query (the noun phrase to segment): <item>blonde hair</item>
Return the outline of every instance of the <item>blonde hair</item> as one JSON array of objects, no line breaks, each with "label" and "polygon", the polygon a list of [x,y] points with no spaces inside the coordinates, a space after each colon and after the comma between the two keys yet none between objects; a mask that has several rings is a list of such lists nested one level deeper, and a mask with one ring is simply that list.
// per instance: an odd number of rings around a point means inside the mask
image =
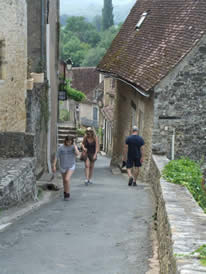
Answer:
[{"label": "blonde hair", "polygon": [[92,134],[92,136],[95,140],[96,136],[96,133],[94,129],[90,127],[89,126],[86,130],[85,135],[86,133],[86,137],[88,133],[91,132]]}]

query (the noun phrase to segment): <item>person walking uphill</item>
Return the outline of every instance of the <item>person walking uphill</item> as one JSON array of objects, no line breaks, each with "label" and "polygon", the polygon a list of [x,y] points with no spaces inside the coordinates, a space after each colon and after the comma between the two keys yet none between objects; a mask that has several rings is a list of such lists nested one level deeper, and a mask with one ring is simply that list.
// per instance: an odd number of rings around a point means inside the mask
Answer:
[{"label": "person walking uphill", "polygon": [[86,152],[87,156],[87,157],[85,161],[85,177],[86,175],[85,185],[91,184],[92,183],[91,179],[93,174],[94,166],[94,164],[97,158],[97,154],[99,151],[99,146],[98,139],[93,129],[89,127],[88,129],[87,127],[86,133],[83,139],[82,145],[81,146],[84,152]]},{"label": "person walking uphill", "polygon": [[76,162],[75,161],[75,156],[79,155],[79,151],[72,137],[68,136],[66,138],[65,136],[64,145],[60,146],[57,152],[57,155],[54,161],[53,166],[53,172],[56,172],[56,167],[57,159],[59,159],[60,169],[60,171],[62,175],[64,190],[64,200],[69,200],[70,196],[70,180],[73,173],[75,169]]},{"label": "person walking uphill", "polygon": [[127,154],[127,159],[126,163],[127,171],[129,178],[128,186],[137,186],[136,181],[139,173],[139,169],[141,166],[143,162],[144,145],[144,141],[142,137],[138,135],[138,128],[135,126],[133,126],[132,131],[132,135],[126,138],[124,152],[123,161],[125,161]]}]

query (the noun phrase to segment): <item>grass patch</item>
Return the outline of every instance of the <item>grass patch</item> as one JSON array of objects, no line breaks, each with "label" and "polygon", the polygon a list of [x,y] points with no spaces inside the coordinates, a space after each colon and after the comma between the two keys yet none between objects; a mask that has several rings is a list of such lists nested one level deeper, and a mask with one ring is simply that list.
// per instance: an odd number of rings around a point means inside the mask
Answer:
[{"label": "grass patch", "polygon": [[201,169],[200,164],[194,161],[187,158],[182,158],[180,159],[171,161],[164,167],[162,176],[166,180],[173,183],[182,185],[187,187],[187,188],[193,196],[196,201],[199,205],[204,211],[206,214],[206,195],[201,185],[203,176]]},{"label": "grass patch", "polygon": [[193,258],[194,260],[194,258],[200,260],[200,262],[202,266],[206,266],[206,246],[205,244],[203,245],[197,249],[195,251],[188,254],[175,254],[173,255],[177,258],[185,258],[189,259]]}]

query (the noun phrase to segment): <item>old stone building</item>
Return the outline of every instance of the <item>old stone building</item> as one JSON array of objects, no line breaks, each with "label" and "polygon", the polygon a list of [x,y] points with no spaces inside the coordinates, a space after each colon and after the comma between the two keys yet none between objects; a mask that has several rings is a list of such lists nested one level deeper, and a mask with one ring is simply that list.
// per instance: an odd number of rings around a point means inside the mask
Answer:
[{"label": "old stone building", "polygon": [[205,154],[206,150],[205,128],[206,120],[205,110],[206,94],[206,73],[204,72],[206,64],[206,19],[205,15],[206,7],[204,1],[183,0],[167,1],[159,0],[151,2],[139,0],[134,6],[108,51],[98,66],[98,70],[116,79],[116,89],[117,97],[114,117],[115,121],[113,154],[111,163],[118,164],[121,160],[122,152],[125,136],[129,135],[132,124],[137,124],[140,129],[140,133],[145,140],[145,162],[142,170],[146,175],[149,168],[152,151],[156,153],[165,153],[170,159],[182,156],[188,156],[199,161]]},{"label": "old stone building", "polygon": [[[0,3],[0,109],[1,113],[0,122],[0,208],[9,207],[25,201],[32,198],[35,199],[37,194],[36,183],[36,179],[44,172],[51,171],[51,162],[52,158],[56,152],[57,144],[57,112],[58,56],[59,10],[59,0],[52,1],[40,0],[32,1],[21,0],[17,1],[13,0],[2,1]],[[32,61],[31,72],[35,71],[40,60],[43,61],[42,72],[45,73],[42,83],[35,83],[33,88],[27,90],[27,78],[28,58]]]},{"label": "old stone building", "polygon": [[[78,103],[68,99],[68,102],[65,101],[64,108],[69,110],[70,116],[70,120],[75,122],[77,126],[89,127],[90,126],[98,128],[99,120],[99,108],[97,104],[97,98],[98,96],[96,88],[99,84],[100,79],[99,74],[94,67],[73,67],[70,71],[66,70],[66,78],[71,81],[71,87],[75,89],[80,91],[86,95],[86,99]],[[63,73],[63,66],[61,63],[60,68],[61,75]]]},{"label": "old stone building", "polygon": [[26,111],[25,107],[27,68],[27,16],[25,0],[13,1],[15,0],[7,1],[1,0],[0,3],[0,131],[7,132],[5,131],[23,132],[25,131],[26,121]]},{"label": "old stone building", "polygon": [[113,145],[113,135],[114,125],[113,121],[115,101],[115,86],[116,80],[111,77],[104,77],[104,79],[102,83],[103,94],[103,98],[98,101],[100,108],[99,121],[99,125],[102,130],[102,150],[107,153],[107,155],[111,156],[112,155]]},{"label": "old stone building", "polygon": [[36,71],[40,62],[41,62],[45,76],[45,80],[43,84],[35,84],[33,91],[27,91],[28,96],[27,99],[27,132],[31,132],[35,134],[35,138],[37,163],[37,174],[47,170],[51,173],[51,162],[57,150],[57,123],[58,101],[58,80],[59,38],[59,0],[52,1],[40,0],[33,1],[31,0],[27,0],[28,26],[28,57],[31,62],[32,71]]}]

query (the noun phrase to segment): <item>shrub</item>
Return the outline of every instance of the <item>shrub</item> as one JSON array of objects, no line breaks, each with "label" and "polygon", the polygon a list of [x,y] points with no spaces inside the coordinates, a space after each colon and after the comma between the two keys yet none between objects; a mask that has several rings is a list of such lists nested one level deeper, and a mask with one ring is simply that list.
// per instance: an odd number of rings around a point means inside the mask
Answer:
[{"label": "shrub", "polygon": [[85,135],[85,131],[87,130],[80,128],[78,129],[77,130],[77,135],[80,136],[84,136]]},{"label": "shrub", "polygon": [[59,118],[61,122],[69,121],[70,117],[70,116],[69,112],[65,109],[61,109],[60,112],[60,117]]},{"label": "shrub", "polygon": [[66,80],[65,91],[66,89],[68,97],[74,100],[79,102],[85,99],[86,97],[84,93],[75,89],[70,86],[70,81],[68,80]]},{"label": "shrub", "polygon": [[206,214],[206,196],[204,191],[202,188],[201,184],[203,175],[201,171],[200,165],[198,163],[187,158],[182,158],[178,160],[173,160],[168,163],[165,167],[163,171],[163,178],[170,182],[186,186],[193,196],[199,205],[204,211]]}]

